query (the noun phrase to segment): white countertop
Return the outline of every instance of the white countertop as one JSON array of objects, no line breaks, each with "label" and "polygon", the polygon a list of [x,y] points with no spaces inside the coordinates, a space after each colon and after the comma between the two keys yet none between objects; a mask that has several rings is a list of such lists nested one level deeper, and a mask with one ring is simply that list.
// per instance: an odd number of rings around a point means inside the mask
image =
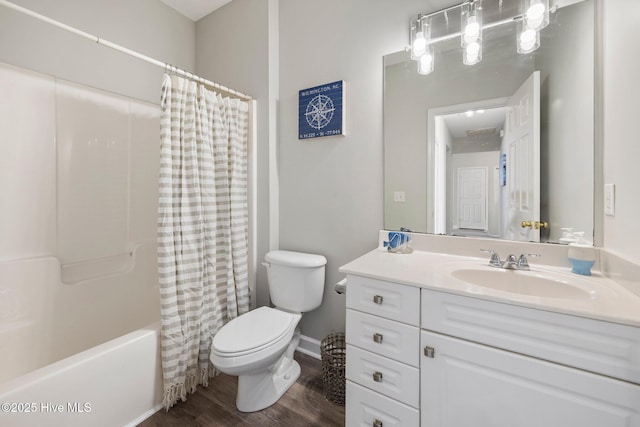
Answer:
[{"label": "white countertop", "polygon": [[[483,270],[498,270],[488,266],[486,258],[477,258],[422,251],[415,251],[410,254],[394,254],[378,248],[341,267],[339,271],[346,274],[350,274],[471,297],[515,305],[640,327],[640,297],[614,281],[594,271],[592,276],[583,276],[574,274],[567,268],[533,264],[530,259],[531,271],[524,274],[550,274],[567,282],[567,286],[577,287],[585,290],[587,298],[546,298],[515,293],[472,284],[454,277],[451,272],[459,267]],[[508,271],[504,274],[522,274],[522,272]]]}]

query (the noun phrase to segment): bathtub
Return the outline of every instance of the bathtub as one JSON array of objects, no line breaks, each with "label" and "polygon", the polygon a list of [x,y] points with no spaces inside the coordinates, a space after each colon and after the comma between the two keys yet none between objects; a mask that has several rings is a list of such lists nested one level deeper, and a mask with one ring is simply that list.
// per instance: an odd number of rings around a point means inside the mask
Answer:
[{"label": "bathtub", "polygon": [[135,426],[162,407],[162,380],[160,354],[160,323],[157,322],[29,373],[0,385],[0,425],[16,427],[47,426],[93,426]]},{"label": "bathtub", "polygon": [[156,254],[155,241],[132,246],[131,262],[123,264],[123,271],[69,284],[63,282],[63,267],[55,256],[18,260],[0,260],[0,405],[0,426],[115,426],[134,425],[159,409],[162,398],[162,384],[159,343],[160,311],[155,259]]}]

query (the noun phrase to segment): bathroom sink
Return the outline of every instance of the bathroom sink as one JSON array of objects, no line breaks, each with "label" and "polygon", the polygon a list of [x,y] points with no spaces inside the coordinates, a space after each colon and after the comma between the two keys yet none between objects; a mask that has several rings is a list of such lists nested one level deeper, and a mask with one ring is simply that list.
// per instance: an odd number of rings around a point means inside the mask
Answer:
[{"label": "bathroom sink", "polygon": [[466,268],[456,269],[451,272],[452,276],[467,283],[504,292],[528,296],[544,298],[577,299],[593,299],[597,294],[592,288],[589,281],[580,279],[567,280],[566,275],[545,272],[500,269],[490,267],[483,268]]}]

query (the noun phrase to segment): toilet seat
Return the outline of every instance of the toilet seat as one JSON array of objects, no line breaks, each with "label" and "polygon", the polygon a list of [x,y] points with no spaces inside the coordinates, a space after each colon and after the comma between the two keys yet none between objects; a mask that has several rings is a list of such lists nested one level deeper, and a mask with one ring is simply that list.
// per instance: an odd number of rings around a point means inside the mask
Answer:
[{"label": "toilet seat", "polygon": [[257,352],[277,343],[287,336],[287,342],[298,321],[293,314],[268,307],[261,307],[233,319],[222,327],[218,333],[214,336],[212,344],[212,352],[223,357],[235,357],[242,356]]}]

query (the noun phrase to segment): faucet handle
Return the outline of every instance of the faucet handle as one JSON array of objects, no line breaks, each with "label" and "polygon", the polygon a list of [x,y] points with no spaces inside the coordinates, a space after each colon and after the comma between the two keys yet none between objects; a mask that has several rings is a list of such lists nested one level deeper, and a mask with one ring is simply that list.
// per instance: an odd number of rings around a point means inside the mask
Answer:
[{"label": "faucet handle", "polygon": [[522,253],[518,259],[517,264],[518,269],[529,269],[529,265],[528,262],[527,257],[538,257],[542,256],[539,254],[527,253]]},{"label": "faucet handle", "polygon": [[480,249],[480,251],[490,253],[491,255],[490,262],[489,260],[489,265],[495,267],[500,267],[502,266],[502,262],[500,258],[500,257],[495,250],[491,249]]}]

